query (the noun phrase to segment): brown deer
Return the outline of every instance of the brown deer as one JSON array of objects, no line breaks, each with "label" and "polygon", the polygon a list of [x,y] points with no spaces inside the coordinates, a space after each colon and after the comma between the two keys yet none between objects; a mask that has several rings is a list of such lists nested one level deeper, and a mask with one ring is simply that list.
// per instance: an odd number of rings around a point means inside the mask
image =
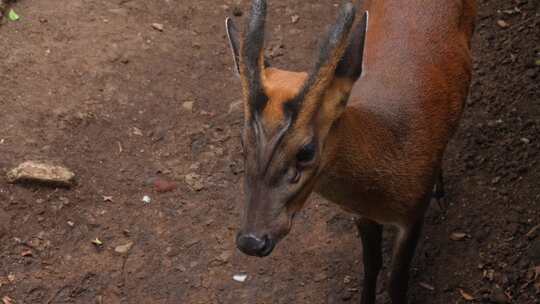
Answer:
[{"label": "brown deer", "polygon": [[389,286],[392,304],[407,303],[407,290],[410,264],[421,233],[424,215],[434,191],[438,197],[442,194],[442,175],[441,164],[446,146],[458,124],[468,92],[471,76],[471,59],[470,42],[473,31],[476,5],[474,0],[365,0],[356,23],[356,6],[346,2],[341,8],[337,20],[322,43],[311,72],[293,72],[270,67],[263,56],[267,4],[265,0],[254,0],[243,38],[230,19],[226,21],[227,31],[243,90],[245,124],[242,138],[245,161],[245,188],[246,202],[242,225],[236,241],[239,249],[248,255],[264,257],[270,254],[277,243],[290,231],[293,220],[313,191],[360,217],[357,223],[363,246],[364,282],[361,304],[375,303],[376,283],[382,264],[381,242],[383,224],[398,227]]}]

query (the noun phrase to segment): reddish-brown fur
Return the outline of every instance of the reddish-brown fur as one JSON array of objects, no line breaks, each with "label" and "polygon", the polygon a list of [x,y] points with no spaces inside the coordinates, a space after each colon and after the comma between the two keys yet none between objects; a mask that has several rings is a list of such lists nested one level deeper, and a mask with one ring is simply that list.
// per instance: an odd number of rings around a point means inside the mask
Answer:
[{"label": "reddish-brown fur", "polygon": [[[355,84],[346,110],[330,131],[324,158],[325,164],[316,191],[349,210],[379,222],[396,224],[402,226],[422,215],[425,206],[418,204],[431,190],[446,145],[458,122],[469,87],[471,68],[469,43],[472,32],[472,19],[475,14],[473,1],[407,1],[395,1],[370,1],[365,5],[370,17],[364,59],[364,75]],[[264,82],[271,101],[264,115],[265,121],[275,121],[283,118],[281,103],[287,100],[291,92],[297,92],[306,77],[305,73],[294,73],[272,70]],[[463,9],[460,5],[467,5],[469,9]]]},{"label": "reddish-brown fur", "polygon": [[[277,242],[289,231],[294,215],[300,210],[311,191],[315,191],[331,201],[356,214],[361,218],[358,223],[364,251],[364,284],[362,304],[374,304],[377,278],[382,264],[381,241],[382,223],[399,227],[390,282],[390,296],[393,304],[406,303],[409,268],[421,230],[425,211],[429,203],[436,178],[441,172],[441,164],[446,145],[457,127],[468,92],[471,73],[470,40],[473,32],[476,7],[474,0],[366,0],[363,8],[370,13],[363,55],[363,75],[357,80],[359,64],[348,70],[347,63],[362,62],[360,44],[346,44],[350,28],[343,23],[338,28],[344,29],[321,68],[313,75],[261,67],[260,78],[263,92],[250,85],[249,72],[241,59],[240,68],[246,102],[246,128],[244,132],[246,159],[246,191],[247,203],[243,225],[237,240],[240,249],[249,254],[263,256],[269,254]],[[298,160],[307,146],[317,148],[314,155],[307,164]],[[266,9],[265,0],[254,0],[255,14]],[[292,101],[296,107],[293,114],[287,112],[284,105]],[[261,114],[252,110],[253,103],[264,106]],[[310,79],[315,81],[303,96],[303,87]],[[352,60],[340,66],[339,74],[336,68],[342,59]],[[266,98],[254,100],[252,95],[258,92]],[[350,7],[343,10],[346,17]]]}]

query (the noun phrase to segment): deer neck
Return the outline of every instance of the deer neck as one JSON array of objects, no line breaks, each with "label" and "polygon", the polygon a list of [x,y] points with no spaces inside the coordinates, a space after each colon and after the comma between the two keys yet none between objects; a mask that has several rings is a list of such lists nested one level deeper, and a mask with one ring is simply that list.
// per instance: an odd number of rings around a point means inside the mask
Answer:
[{"label": "deer neck", "polygon": [[393,171],[400,154],[397,130],[387,118],[372,110],[349,106],[339,119],[335,122],[328,135],[324,154],[321,172],[315,191],[333,201],[344,201],[354,194],[364,194],[370,192],[379,192],[389,176],[396,175]]}]

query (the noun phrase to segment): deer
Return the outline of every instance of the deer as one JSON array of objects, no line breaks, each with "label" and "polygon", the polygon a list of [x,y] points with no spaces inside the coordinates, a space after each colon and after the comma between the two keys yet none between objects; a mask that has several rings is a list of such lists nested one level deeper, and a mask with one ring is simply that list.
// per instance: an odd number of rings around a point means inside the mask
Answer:
[{"label": "deer", "polygon": [[236,247],[245,254],[258,257],[268,256],[276,246],[291,230],[295,216],[305,205],[310,194],[314,192],[355,215],[362,248],[363,276],[362,304],[375,303],[377,278],[382,267],[382,234],[384,226],[397,227],[388,286],[391,303],[402,304],[408,301],[409,270],[421,235],[425,214],[432,199],[444,197],[442,166],[444,152],[460,121],[472,76],[471,42],[477,8],[474,0],[366,0],[360,5],[346,1],[339,9],[337,19],[322,40],[315,56],[313,67],[308,71],[290,71],[271,66],[264,54],[267,1],[254,0],[242,34],[230,18],[226,18],[226,31],[234,61],[234,68],[240,79],[243,99],[244,124],[241,138],[244,161],[244,202],[241,224],[236,237]]}]

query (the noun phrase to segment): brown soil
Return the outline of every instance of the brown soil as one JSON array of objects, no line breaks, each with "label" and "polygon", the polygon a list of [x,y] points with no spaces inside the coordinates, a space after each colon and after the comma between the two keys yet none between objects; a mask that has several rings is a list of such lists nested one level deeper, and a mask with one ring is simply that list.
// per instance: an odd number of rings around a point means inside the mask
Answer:
[{"label": "brown soil", "polygon": [[[297,221],[292,232],[267,259],[248,258],[235,250],[234,241],[242,201],[239,132],[242,125],[239,83],[235,78],[223,28],[224,16],[238,14],[249,5],[247,0],[205,1],[82,0],[58,1],[20,0],[11,5],[22,18],[17,22],[5,22],[0,28],[0,171],[6,171],[25,160],[43,160],[67,166],[77,173],[78,185],[71,189],[53,189],[41,186],[8,184],[4,177],[0,177],[0,298],[15,303],[332,303],[358,302],[361,283],[360,244],[350,216],[315,196]],[[540,265],[540,231],[527,233],[540,222],[540,65],[540,2],[533,0],[482,0],[474,44],[476,61],[473,85],[461,128],[449,149],[446,160],[447,198],[448,209],[445,213],[433,204],[415,263],[411,287],[411,303],[442,304],[467,302],[458,290],[474,296],[478,302],[503,303],[505,291],[515,304],[539,303],[538,285],[535,289],[533,267]],[[271,6],[269,47],[275,64],[300,69],[307,67],[318,36],[333,17],[335,3],[273,0]],[[177,187],[171,192],[157,192],[154,185],[156,180],[174,181]],[[116,246],[134,242],[128,254],[115,253]],[[249,275],[245,283],[234,282],[231,276],[244,272]],[[462,241],[449,240],[454,231],[469,235]],[[389,302],[381,285],[379,303]],[[163,32],[151,27],[155,22],[164,24]],[[91,243],[96,237],[104,243],[101,247]],[[148,205],[141,201],[144,195],[152,197]],[[300,17],[296,24],[291,21],[294,14]],[[390,243],[386,242],[386,263]]]}]

